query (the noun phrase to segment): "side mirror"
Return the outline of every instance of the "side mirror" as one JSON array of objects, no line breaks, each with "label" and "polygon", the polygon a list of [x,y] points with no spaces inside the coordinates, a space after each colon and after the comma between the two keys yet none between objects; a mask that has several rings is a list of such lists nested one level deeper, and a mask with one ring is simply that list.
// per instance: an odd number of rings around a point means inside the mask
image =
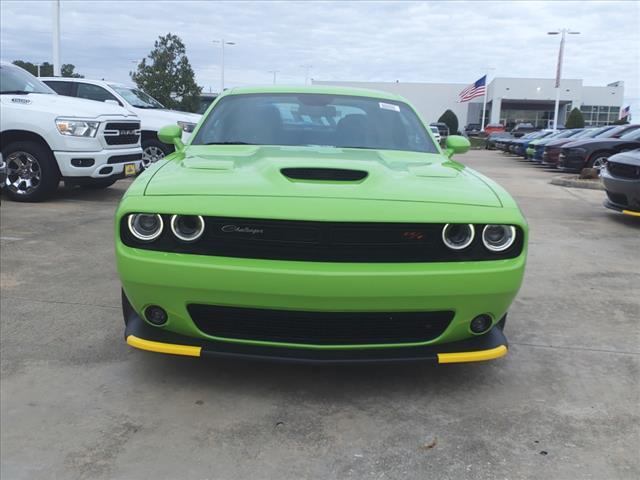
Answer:
[{"label": "side mirror", "polygon": [[446,148],[444,153],[450,158],[455,154],[462,154],[467,152],[470,148],[470,143],[468,139],[462,136],[458,135],[451,135],[447,137],[445,144]]},{"label": "side mirror", "polygon": [[182,150],[184,147],[182,140],[182,129],[178,124],[173,124],[161,128],[158,132],[157,136],[161,142],[175,146],[176,151]]}]

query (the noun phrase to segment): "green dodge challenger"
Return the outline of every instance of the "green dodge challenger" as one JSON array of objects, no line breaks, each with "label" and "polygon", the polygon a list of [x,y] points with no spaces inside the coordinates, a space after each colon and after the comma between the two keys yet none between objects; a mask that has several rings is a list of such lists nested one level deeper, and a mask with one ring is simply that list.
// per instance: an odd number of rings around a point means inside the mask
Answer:
[{"label": "green dodge challenger", "polygon": [[327,363],[429,360],[444,363],[491,360],[507,354],[507,343],[503,331],[508,309],[521,285],[526,259],[528,226],[514,200],[497,183],[451,159],[454,154],[467,152],[470,143],[462,137],[449,136],[442,150],[416,111],[402,97],[374,91],[313,86],[297,87],[241,88],[224,92],[208,109],[185,146],[179,125],[165,127],[159,134],[161,141],[175,145],[175,152],[145,171],[128,189],[117,210],[115,228],[117,267],[123,285],[122,300],[127,344],[143,350],[189,356],[223,356]]}]

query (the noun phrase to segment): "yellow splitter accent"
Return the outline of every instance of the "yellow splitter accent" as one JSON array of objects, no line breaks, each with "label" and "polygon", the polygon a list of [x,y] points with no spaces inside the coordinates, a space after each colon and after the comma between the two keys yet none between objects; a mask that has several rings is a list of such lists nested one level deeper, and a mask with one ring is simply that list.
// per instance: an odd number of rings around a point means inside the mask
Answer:
[{"label": "yellow splitter accent", "polygon": [[[152,341],[139,338],[133,335],[129,335],[126,340],[129,345],[136,348],[149,351],[161,353],[187,356],[200,357],[201,353],[202,347],[174,344]],[[501,345],[492,349],[468,352],[442,353],[437,354],[438,363],[455,363],[474,362],[490,360],[500,358],[507,354],[508,350],[505,345]]]},{"label": "yellow splitter accent", "polygon": [[491,360],[499,358],[507,354],[508,350],[505,345],[501,345],[492,349],[468,352],[445,353],[437,354],[438,358],[438,363],[454,363],[473,362]]},{"label": "yellow splitter accent", "polygon": [[623,214],[633,216],[640,217],[640,212],[628,210],[623,210],[622,212]]},{"label": "yellow splitter accent", "polygon": [[178,355],[200,357],[201,353],[201,347],[166,343],[147,340],[139,338],[133,335],[129,335],[126,340],[130,346],[140,349],[154,352]]}]

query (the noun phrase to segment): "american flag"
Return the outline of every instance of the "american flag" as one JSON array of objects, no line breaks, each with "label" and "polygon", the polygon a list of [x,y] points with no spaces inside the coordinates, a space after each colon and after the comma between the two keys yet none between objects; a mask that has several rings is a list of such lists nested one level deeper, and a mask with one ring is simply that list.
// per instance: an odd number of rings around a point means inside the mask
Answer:
[{"label": "american flag", "polygon": [[485,75],[472,84],[470,85],[460,92],[458,102],[465,102],[477,97],[484,95],[486,90],[486,75]]},{"label": "american flag", "polygon": [[620,110],[619,119],[621,119],[625,118],[630,115],[630,106],[626,106],[628,107],[622,108]]}]

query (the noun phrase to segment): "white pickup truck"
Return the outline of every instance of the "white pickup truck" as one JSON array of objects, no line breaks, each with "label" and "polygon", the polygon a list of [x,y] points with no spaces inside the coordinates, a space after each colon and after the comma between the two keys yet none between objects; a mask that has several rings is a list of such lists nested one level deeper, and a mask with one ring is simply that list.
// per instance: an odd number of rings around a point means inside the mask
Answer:
[{"label": "white pickup truck", "polygon": [[170,124],[177,124],[183,129],[183,141],[187,140],[202,115],[167,109],[158,101],[143,91],[135,87],[118,83],[81,78],[44,77],[40,79],[59,94],[96,101],[118,104],[137,116],[140,120],[142,133],[141,144],[143,150],[142,165],[145,169],[151,164],[161,159],[173,151],[173,147],[162,142],[157,138],[157,133],[161,128]]},{"label": "white pickup truck", "polygon": [[140,145],[140,122],[136,115],[119,106],[106,103],[98,103],[59,95],[31,74],[12,64],[0,63],[0,149],[6,165],[6,178],[4,184],[3,194],[16,201],[41,201],[52,195],[62,179],[66,183],[98,188],[106,188],[122,177],[136,174],[141,165],[142,151]]}]

